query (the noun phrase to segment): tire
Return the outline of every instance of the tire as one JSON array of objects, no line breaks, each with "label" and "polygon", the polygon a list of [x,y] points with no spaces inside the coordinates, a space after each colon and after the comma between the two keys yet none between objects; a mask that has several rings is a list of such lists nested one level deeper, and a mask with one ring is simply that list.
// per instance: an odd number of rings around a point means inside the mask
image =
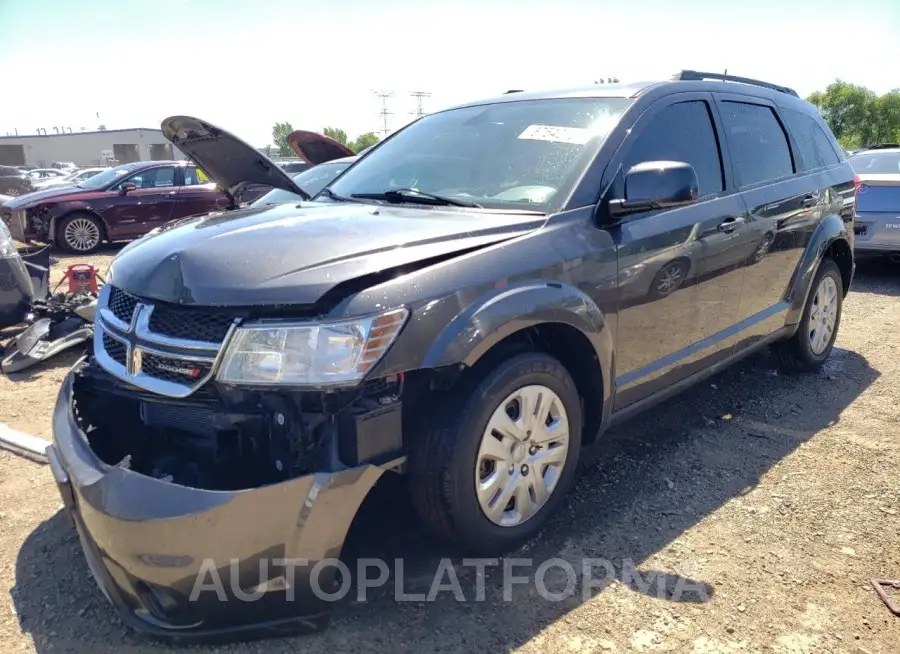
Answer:
[{"label": "tire", "polygon": [[[812,282],[811,289],[797,330],[791,339],[773,344],[772,350],[780,367],[789,374],[815,371],[821,367],[830,355],[839,329],[843,296],[843,280],[837,264],[832,259],[823,259]],[[826,307],[826,316],[833,315],[832,333],[814,331],[825,329],[826,323],[818,320],[822,306]],[[834,293],[832,302],[827,302],[831,289]],[[825,341],[817,341],[816,337],[824,333]]]},{"label": "tire", "polygon": [[758,263],[762,260],[769,251],[774,241],[774,236],[771,234],[766,234],[762,240],[748,259],[748,263],[751,265]]},{"label": "tire", "polygon": [[[679,289],[684,283],[687,278],[689,270],[689,264],[683,260],[675,260],[664,265],[656,274],[650,286],[649,295],[655,298],[663,298],[670,295]],[[672,286],[671,279],[673,276],[677,278]]]},{"label": "tire", "polygon": [[12,197],[16,197],[21,194],[21,190],[18,187],[12,186],[3,190],[0,194],[5,195]]},{"label": "tire", "polygon": [[[554,512],[572,484],[579,455],[583,421],[581,400],[571,376],[559,361],[544,354],[528,352],[505,359],[479,378],[461,382],[442,407],[436,420],[416,434],[410,449],[409,483],[416,510],[431,531],[473,556],[498,556],[517,548],[536,535]],[[534,404],[540,404],[568,426],[567,450],[561,452],[552,442],[536,451],[529,451],[527,444],[543,439],[546,433],[535,424],[533,430],[517,432],[526,435],[525,441],[499,440],[485,433],[494,414],[515,394],[528,394]],[[511,511],[503,511],[498,500],[490,518],[476,490],[476,484],[491,485],[479,476],[497,480],[495,499],[514,481],[521,482],[512,500],[514,507]],[[544,466],[539,477],[531,467],[552,459],[559,462],[554,467]],[[491,460],[488,451],[509,453],[508,460]],[[538,487],[550,490],[543,503],[535,502]],[[481,447],[493,441],[498,449]]]},{"label": "tire", "polygon": [[56,235],[56,244],[65,251],[74,254],[88,254],[96,251],[104,240],[104,227],[98,218],[88,213],[82,212],[74,212],[64,217],[59,223]]}]

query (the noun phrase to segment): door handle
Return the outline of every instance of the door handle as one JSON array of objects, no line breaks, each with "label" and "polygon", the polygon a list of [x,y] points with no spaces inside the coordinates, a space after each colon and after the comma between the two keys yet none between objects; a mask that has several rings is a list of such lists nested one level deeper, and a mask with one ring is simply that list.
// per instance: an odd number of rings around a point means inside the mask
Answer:
[{"label": "door handle", "polygon": [[746,220],[742,215],[725,219],[722,223],[718,225],[717,229],[722,232],[729,233],[733,231],[746,222]]},{"label": "door handle", "polygon": [[811,194],[804,197],[802,201],[802,208],[810,208],[816,205],[819,199],[814,195]]}]

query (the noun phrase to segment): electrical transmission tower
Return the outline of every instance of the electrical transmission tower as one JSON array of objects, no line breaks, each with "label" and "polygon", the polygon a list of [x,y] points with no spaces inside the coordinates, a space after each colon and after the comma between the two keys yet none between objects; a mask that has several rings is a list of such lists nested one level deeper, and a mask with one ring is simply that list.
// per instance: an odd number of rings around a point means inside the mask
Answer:
[{"label": "electrical transmission tower", "polygon": [[393,115],[388,109],[388,101],[393,95],[393,91],[373,91],[382,101],[382,108],[379,114],[381,116],[383,137],[387,137],[389,133],[388,120],[388,116]]},{"label": "electrical transmission tower", "polygon": [[413,115],[417,117],[421,117],[425,115],[423,104],[423,100],[431,96],[431,92],[417,91],[410,92],[410,96],[416,99],[416,112],[409,112]]}]

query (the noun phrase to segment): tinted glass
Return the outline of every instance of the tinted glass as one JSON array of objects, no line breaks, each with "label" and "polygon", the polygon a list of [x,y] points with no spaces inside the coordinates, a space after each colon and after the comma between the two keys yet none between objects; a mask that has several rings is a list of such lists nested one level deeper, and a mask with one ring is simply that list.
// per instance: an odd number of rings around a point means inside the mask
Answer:
[{"label": "tinted glass", "polygon": [[632,101],[625,98],[564,98],[541,100],[522,100],[454,109],[425,116],[381,143],[331,186],[335,193],[344,196],[385,192],[394,189],[412,188],[425,192],[478,203],[486,208],[546,211],[556,194],[566,195],[594,155],[609,131]]},{"label": "tinted glass", "polygon": [[789,109],[782,109],[782,113],[798,147],[803,163],[803,170],[833,165],[838,163],[839,159],[832,146],[830,141],[818,123],[809,115]]},{"label": "tinted glass", "polygon": [[894,152],[861,153],[852,156],[848,160],[854,170],[858,174],[895,174],[900,173],[900,151]]},{"label": "tinted glass", "polygon": [[87,180],[84,180],[78,183],[79,186],[84,188],[97,189],[103,188],[121,179],[126,175],[130,173],[141,164],[126,164],[105,171]]},{"label": "tinted glass", "polygon": [[626,155],[623,168],[626,171],[636,164],[651,161],[679,161],[691,164],[697,173],[701,197],[724,190],[720,151],[707,103],[702,101],[692,101],[675,104],[665,108],[643,127]]},{"label": "tinted glass", "polygon": [[727,101],[722,103],[724,127],[727,131],[730,150],[734,167],[741,184],[746,185],[773,180],[793,174],[794,170],[791,154],[786,135],[777,117],[770,107],[745,103]]},{"label": "tinted glass", "polygon": [[131,176],[116,186],[120,188],[123,183],[134,183],[138,189],[147,189],[171,187],[175,185],[175,167],[165,166],[142,171]]},{"label": "tinted glass", "polygon": [[[352,164],[352,162],[342,162],[340,163],[327,163],[318,165],[293,176],[293,181],[311,196],[316,195],[340,174],[344,170]],[[296,202],[303,201],[300,196],[282,189],[274,189],[252,203],[253,206]]]},{"label": "tinted glass", "polygon": [[195,166],[186,166],[184,169],[184,185],[197,185],[209,183],[208,179],[203,172]]},{"label": "tinted glass", "polygon": [[858,212],[891,212],[900,215],[900,186],[871,186],[863,184],[860,188],[857,198],[856,208]]}]

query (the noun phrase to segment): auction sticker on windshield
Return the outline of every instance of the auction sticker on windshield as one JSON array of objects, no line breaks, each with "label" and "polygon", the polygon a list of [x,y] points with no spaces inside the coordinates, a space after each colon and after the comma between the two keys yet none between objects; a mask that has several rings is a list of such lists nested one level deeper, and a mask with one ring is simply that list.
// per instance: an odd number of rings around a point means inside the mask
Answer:
[{"label": "auction sticker on windshield", "polygon": [[519,139],[544,141],[584,145],[590,140],[593,135],[592,130],[585,128],[568,127],[547,125],[529,125],[518,137]]}]

